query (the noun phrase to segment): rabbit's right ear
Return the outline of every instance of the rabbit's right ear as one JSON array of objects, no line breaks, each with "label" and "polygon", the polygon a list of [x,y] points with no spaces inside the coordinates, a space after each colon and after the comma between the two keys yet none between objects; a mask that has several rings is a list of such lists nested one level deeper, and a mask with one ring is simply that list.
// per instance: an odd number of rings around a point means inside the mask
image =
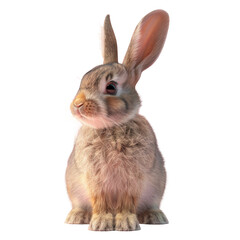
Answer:
[{"label": "rabbit's right ear", "polygon": [[111,24],[110,17],[111,16],[107,15],[104,22],[104,26],[102,30],[102,47],[103,63],[105,64],[114,62],[116,63],[118,62],[118,58],[117,43],[115,35]]},{"label": "rabbit's right ear", "polygon": [[155,10],[144,17],[137,26],[133,34],[131,41],[124,59],[123,64],[127,69],[129,73],[134,73],[133,85],[135,85],[140,77],[141,73],[147,68],[153,64],[158,57],[163,47],[167,34],[169,23],[169,16],[165,11],[161,10]]}]

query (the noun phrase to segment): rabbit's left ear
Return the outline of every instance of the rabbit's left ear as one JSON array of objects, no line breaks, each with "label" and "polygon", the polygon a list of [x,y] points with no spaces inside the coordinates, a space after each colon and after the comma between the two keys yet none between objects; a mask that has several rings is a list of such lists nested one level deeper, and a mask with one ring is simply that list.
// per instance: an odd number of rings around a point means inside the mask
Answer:
[{"label": "rabbit's left ear", "polygon": [[161,10],[155,10],[144,17],[137,26],[134,32],[126,54],[124,59],[123,64],[127,69],[129,73],[134,73],[135,77],[134,76],[133,84],[135,85],[140,77],[142,71],[143,71],[147,68],[153,64],[158,57],[163,47],[167,34],[169,23],[169,16],[165,11]]},{"label": "rabbit's left ear", "polygon": [[114,62],[117,63],[118,61],[117,42],[115,36],[110,20],[110,16],[108,15],[107,15],[104,22],[104,25],[102,33],[102,45],[103,63],[105,64]]}]

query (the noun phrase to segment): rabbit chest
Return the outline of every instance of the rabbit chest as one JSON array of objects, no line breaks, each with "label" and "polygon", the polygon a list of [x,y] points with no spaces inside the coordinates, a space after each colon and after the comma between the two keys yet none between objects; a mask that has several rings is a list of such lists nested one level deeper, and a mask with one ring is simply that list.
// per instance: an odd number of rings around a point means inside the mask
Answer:
[{"label": "rabbit chest", "polygon": [[148,157],[154,158],[150,156],[153,151],[149,151],[148,145],[146,141],[147,136],[144,137],[141,132],[135,125],[133,126],[122,126],[106,129],[98,130],[86,127],[85,126],[80,129],[76,142],[76,149],[75,158],[76,164],[84,176],[84,181],[93,192],[107,192],[114,196],[119,195],[120,192],[127,194],[137,193],[141,187],[146,171],[146,161],[149,163]]}]

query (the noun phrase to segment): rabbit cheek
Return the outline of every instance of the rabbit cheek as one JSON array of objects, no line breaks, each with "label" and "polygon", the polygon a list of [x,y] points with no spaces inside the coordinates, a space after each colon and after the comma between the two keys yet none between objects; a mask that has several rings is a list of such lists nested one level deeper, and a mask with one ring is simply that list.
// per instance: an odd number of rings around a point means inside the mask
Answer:
[{"label": "rabbit cheek", "polygon": [[99,108],[96,102],[92,100],[87,100],[82,107],[79,108],[79,112],[83,115],[88,117],[92,117],[96,116],[99,110]]},{"label": "rabbit cheek", "polygon": [[113,115],[118,114],[124,112],[128,111],[127,110],[127,104],[123,99],[114,97],[107,97],[106,100],[107,107],[108,113],[108,115]]}]

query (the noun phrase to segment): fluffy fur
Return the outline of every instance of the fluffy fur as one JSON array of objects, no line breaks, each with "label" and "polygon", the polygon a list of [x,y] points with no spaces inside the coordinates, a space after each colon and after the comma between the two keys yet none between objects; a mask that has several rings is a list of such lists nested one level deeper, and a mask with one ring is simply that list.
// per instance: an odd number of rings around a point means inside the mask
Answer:
[{"label": "fluffy fur", "polygon": [[[124,64],[117,63],[116,50],[116,41],[108,15],[105,20],[104,55],[104,65],[97,66],[84,75],[79,89],[71,105],[71,111],[83,124],[78,133],[73,150],[70,156],[66,172],[66,181],[68,194],[72,204],[72,209],[66,219],[66,223],[79,224],[90,223],[89,230],[118,230],[123,231],[140,229],[139,223],[156,224],[168,223],[166,216],[159,208],[166,184],[166,173],[162,156],[158,148],[155,134],[146,119],[138,113],[140,106],[140,99],[135,89],[136,84],[142,71],[156,60],[163,46],[167,32],[168,22],[168,14],[161,10],[157,10],[144,17],[134,33],[125,60]],[[110,94],[107,90],[107,86],[112,83],[116,86],[116,91]],[[144,34],[141,29],[147,29],[149,34]],[[137,43],[145,42],[151,40],[149,45]],[[105,51],[113,51],[112,55]]]}]

